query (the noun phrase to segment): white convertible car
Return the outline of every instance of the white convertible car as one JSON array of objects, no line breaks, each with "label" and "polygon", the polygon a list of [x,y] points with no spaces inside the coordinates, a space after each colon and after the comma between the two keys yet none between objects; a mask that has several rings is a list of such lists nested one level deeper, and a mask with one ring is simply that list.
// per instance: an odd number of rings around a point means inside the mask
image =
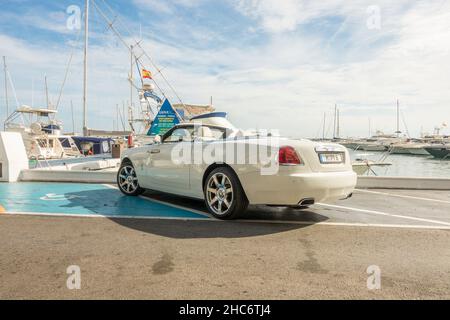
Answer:
[{"label": "white convertible car", "polygon": [[235,128],[225,117],[222,112],[195,117],[190,121],[175,126],[161,137],[157,136],[154,143],[126,150],[122,156],[121,166],[117,176],[118,187],[126,195],[135,196],[140,194],[146,189],[150,189],[193,198],[204,199],[209,212],[215,217],[222,219],[234,219],[244,212],[249,204],[260,204],[303,208],[318,202],[345,199],[351,196],[356,184],[356,175],[352,168],[348,152],[345,147],[335,144],[313,142],[309,140],[284,138],[267,135],[263,136],[244,132]]}]

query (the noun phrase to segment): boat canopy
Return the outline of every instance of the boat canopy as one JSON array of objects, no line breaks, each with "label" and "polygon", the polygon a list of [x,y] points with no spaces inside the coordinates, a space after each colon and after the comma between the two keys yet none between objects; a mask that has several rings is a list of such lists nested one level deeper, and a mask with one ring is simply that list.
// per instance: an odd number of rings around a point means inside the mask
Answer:
[{"label": "boat canopy", "polygon": [[210,113],[204,114],[193,117],[190,120],[191,123],[205,124],[209,125],[218,126],[234,130],[235,128],[232,124],[227,118],[226,120],[227,114],[226,112],[212,112]]},{"label": "boat canopy", "polygon": [[15,110],[19,113],[24,113],[37,114],[41,116],[44,116],[50,114],[54,114],[58,112],[58,111],[54,109],[38,108],[33,108],[29,106],[25,105],[23,105]]}]

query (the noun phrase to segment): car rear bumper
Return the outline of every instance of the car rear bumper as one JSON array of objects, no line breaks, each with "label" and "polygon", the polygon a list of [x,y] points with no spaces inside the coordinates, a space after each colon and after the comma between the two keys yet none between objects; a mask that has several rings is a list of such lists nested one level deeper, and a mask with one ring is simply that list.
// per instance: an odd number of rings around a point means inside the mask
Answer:
[{"label": "car rear bumper", "polygon": [[261,176],[255,177],[251,183],[243,183],[244,189],[251,204],[286,205],[297,205],[304,199],[314,199],[315,202],[333,201],[349,197],[353,191],[356,185],[357,176],[355,172],[351,171],[343,172],[326,172],[304,173],[295,173],[287,175]]}]

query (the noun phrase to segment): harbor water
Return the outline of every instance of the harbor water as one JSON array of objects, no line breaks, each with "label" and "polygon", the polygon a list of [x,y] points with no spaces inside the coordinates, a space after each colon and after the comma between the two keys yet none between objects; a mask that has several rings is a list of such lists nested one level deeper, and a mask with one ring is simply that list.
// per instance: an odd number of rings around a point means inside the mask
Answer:
[{"label": "harbor water", "polygon": [[[389,154],[384,161],[392,164],[391,166],[381,167],[373,167],[373,171],[379,176],[395,176],[418,177],[435,177],[450,178],[450,159],[443,160],[434,158],[431,156],[421,156],[397,154]],[[361,159],[365,159],[375,161],[380,161],[386,154],[382,152],[359,151],[349,150],[352,160]],[[369,175],[374,175],[374,173],[370,171]]]}]

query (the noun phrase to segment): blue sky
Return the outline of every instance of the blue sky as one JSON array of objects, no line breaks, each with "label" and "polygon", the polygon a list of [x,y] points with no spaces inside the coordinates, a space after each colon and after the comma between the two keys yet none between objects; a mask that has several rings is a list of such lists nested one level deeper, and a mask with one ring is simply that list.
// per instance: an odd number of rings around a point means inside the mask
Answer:
[{"label": "blue sky", "polygon": [[[115,24],[127,43],[142,37],[142,45],[157,63],[185,103],[207,104],[211,95],[217,109],[228,112],[231,120],[239,127],[278,129],[286,135],[315,137],[319,134],[324,112],[330,120],[335,102],[340,107],[342,136],[368,135],[369,117],[373,128],[392,133],[395,129],[395,102],[400,99],[403,117],[410,133],[417,136],[421,130],[430,132],[443,122],[450,122],[449,58],[450,46],[450,5],[448,1],[348,1],[340,0],[318,1],[288,0],[131,0],[94,0],[97,5]],[[19,104],[41,106],[45,105],[44,76],[48,77],[51,101],[56,102],[70,55],[74,53],[73,59],[59,109],[66,130],[71,131],[70,100],[75,106],[76,131],[81,127],[82,69],[82,45],[78,29],[67,29],[68,9],[72,4],[83,10],[84,0],[42,1],[10,0],[1,4],[0,17],[0,54],[6,56]],[[129,100],[128,70],[130,57],[121,42],[106,25],[99,12],[91,4],[90,17],[89,96],[89,127],[112,128],[116,107]],[[3,89],[0,95],[0,120],[6,116]],[[159,78],[155,77],[175,103],[175,97]],[[16,106],[15,98],[10,95],[10,106]],[[327,121],[327,130],[330,134],[331,121]],[[150,62],[143,60],[151,71]]]}]

